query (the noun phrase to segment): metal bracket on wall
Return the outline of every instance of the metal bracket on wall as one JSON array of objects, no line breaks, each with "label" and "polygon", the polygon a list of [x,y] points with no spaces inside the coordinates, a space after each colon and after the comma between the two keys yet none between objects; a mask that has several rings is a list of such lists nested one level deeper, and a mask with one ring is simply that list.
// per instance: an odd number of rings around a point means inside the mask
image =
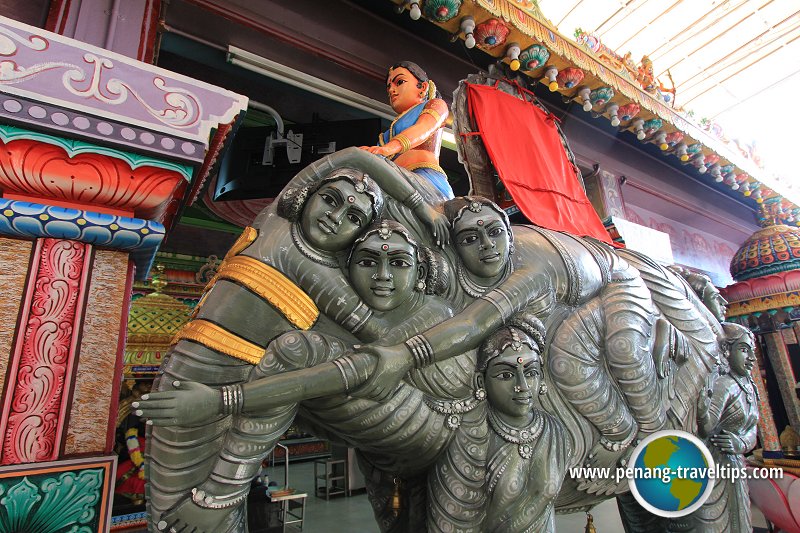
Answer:
[{"label": "metal bracket on wall", "polygon": [[267,138],[262,161],[262,165],[272,165],[274,161],[274,155],[276,147],[286,147],[288,161],[293,164],[301,161],[303,137],[303,133],[294,134],[291,130],[283,137],[279,137],[276,132],[271,133],[269,137]]}]

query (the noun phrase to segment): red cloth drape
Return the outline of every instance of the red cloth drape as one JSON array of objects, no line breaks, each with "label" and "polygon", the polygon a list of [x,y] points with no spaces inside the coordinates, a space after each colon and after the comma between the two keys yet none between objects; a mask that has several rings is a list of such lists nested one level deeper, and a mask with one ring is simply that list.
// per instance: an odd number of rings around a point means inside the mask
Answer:
[{"label": "red cloth drape", "polygon": [[533,104],[489,86],[468,84],[468,99],[470,111],[475,120],[487,151],[501,179],[519,209],[532,223],[550,229],[585,236],[590,236],[611,244],[612,240],[577,179],[576,171],[568,158],[555,124],[555,118]]}]

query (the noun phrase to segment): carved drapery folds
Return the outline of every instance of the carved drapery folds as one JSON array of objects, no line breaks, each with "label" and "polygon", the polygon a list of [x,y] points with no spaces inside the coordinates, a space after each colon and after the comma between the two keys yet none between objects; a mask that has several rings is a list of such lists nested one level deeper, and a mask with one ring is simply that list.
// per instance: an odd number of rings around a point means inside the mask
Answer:
[{"label": "carved drapery folds", "polygon": [[5,465],[52,460],[57,458],[65,419],[64,411],[72,384],[72,372],[77,359],[76,346],[80,330],[82,305],[85,298],[91,248],[89,244],[47,238],[39,240],[36,248],[8,383],[14,385],[7,395],[0,422],[0,434],[4,435],[0,464]]}]

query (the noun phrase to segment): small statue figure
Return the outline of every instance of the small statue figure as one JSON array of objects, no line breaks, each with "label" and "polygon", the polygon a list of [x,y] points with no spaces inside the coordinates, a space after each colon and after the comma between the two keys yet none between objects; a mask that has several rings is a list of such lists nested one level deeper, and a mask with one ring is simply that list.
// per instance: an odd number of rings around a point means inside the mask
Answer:
[{"label": "small statue figure", "polygon": [[439,166],[439,156],[444,125],[449,113],[447,105],[426,73],[414,62],[402,61],[389,68],[386,85],[390,103],[397,116],[390,128],[379,136],[378,145],[369,147],[365,146],[361,148],[372,153],[386,157],[403,167],[427,179],[447,198],[453,198],[453,191],[447,180],[446,172]]},{"label": "small statue figure", "polygon": [[[742,455],[755,446],[758,417],[758,393],[751,374],[755,361],[755,340],[752,333],[745,327],[731,323],[722,323],[725,334],[722,344],[722,352],[728,366],[717,379],[714,374],[708,376],[705,390],[698,400],[697,409],[698,434],[705,438],[717,466],[728,467],[737,470],[744,468],[745,464]],[[740,478],[735,480],[718,479],[709,498],[700,509],[682,521],[691,524],[696,530],[722,532],[750,532],[752,528],[747,483],[745,479]]]}]

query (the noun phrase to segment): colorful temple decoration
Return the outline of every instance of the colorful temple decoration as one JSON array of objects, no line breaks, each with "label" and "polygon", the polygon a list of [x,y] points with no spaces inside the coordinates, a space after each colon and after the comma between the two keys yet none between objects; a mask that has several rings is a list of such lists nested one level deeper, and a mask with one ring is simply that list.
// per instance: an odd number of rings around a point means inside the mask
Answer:
[{"label": "colorful temple decoration", "polygon": [[3,496],[3,504],[0,508],[0,531],[67,531],[97,533],[108,531],[110,523],[111,491],[116,456],[38,463],[34,467],[26,466],[11,467],[0,472],[0,492]]},{"label": "colorful temple decoration", "polygon": [[737,252],[731,263],[731,274],[738,282],[754,278],[760,278],[773,274],[791,272],[800,268],[800,231],[785,225],[778,225],[764,228],[752,235]]},{"label": "colorful temple decoration", "polygon": [[484,49],[490,49],[499,47],[505,43],[509,33],[509,29],[504,23],[499,20],[492,18],[476,26],[474,34],[478,46]]},{"label": "colorful temple decoration", "polygon": [[427,18],[435,20],[438,22],[445,22],[457,16],[462,3],[461,0],[425,0],[423,11],[426,17]]},{"label": "colorful temple decoration", "polygon": [[[5,267],[0,287],[8,299],[0,312],[4,324],[20,324],[17,336],[0,333],[0,443],[0,531],[108,531],[116,457],[112,455],[129,306],[135,278],[145,280],[157,250],[182,208],[197,199],[209,174],[214,170],[247,105],[246,97],[149,65],[123,55],[4,18],[0,22],[4,70],[0,80],[0,258]],[[185,305],[180,313],[160,313],[154,320],[164,330],[190,313]],[[117,33],[129,32],[138,43],[143,29],[154,21],[128,21]],[[55,25],[62,30],[92,10],[57,11],[65,24]]]},{"label": "colorful temple decoration", "polygon": [[[574,41],[561,35],[551,21],[547,20],[535,2],[524,0],[476,0],[461,4],[456,17],[442,21],[438,15],[425,17],[453,35],[461,35],[470,41],[473,37],[484,51],[526,72],[532,79],[541,81],[553,91],[560,91],[568,98],[576,98],[581,86],[591,88],[591,108],[583,100],[584,108],[604,115],[615,124],[640,117],[645,125],[658,119],[662,125],[657,128],[631,128],[641,142],[650,142],[650,136],[660,129],[667,139],[657,141],[666,156],[676,156],[681,162],[692,163],[698,174],[707,174],[709,181],[741,194],[755,205],[771,200],[784,200],[780,193],[762,187],[756,176],[764,173],[751,147],[743,147],[727,141],[718,124],[707,122],[699,123],[671,108],[675,98],[675,88],[665,88],[654,76],[653,62],[645,55],[637,66],[628,53],[622,56],[605,46],[596,36],[577,30]],[[711,167],[716,164],[725,167],[733,167],[735,173],[746,178],[735,180]],[[501,45],[510,41],[523,51],[518,57]],[[463,30],[462,21],[468,20],[476,25],[474,34]],[[402,0],[391,0],[401,8],[414,8]],[[625,113],[627,106],[639,106],[637,113]],[[582,80],[564,73],[583,73]],[[624,110],[618,116],[613,109]]]},{"label": "colorful temple decoration", "polygon": [[127,332],[127,341],[125,349],[123,375],[127,378],[153,376],[157,372],[163,357],[179,329],[189,320],[192,309],[175,298],[162,293],[161,283],[155,282],[156,291],[133,301],[130,311]]},{"label": "colorful temple decoration", "polygon": [[749,327],[764,340],[765,353],[761,354],[760,369],[756,380],[763,401],[760,405],[761,417],[759,428],[766,459],[768,451],[781,456],[774,419],[768,396],[770,392],[763,381],[768,378],[764,370],[764,358],[768,359],[776,383],[772,388],[772,394],[779,394],[783,408],[792,427],[796,429],[800,428],[800,403],[796,391],[799,376],[795,375],[788,346],[797,346],[797,336],[792,326],[800,317],[800,229],[781,224],[775,224],[775,219],[762,207],[762,220],[766,226],[753,234],[738,250],[731,261],[731,274],[736,282],[720,291],[729,303],[727,319]]}]

